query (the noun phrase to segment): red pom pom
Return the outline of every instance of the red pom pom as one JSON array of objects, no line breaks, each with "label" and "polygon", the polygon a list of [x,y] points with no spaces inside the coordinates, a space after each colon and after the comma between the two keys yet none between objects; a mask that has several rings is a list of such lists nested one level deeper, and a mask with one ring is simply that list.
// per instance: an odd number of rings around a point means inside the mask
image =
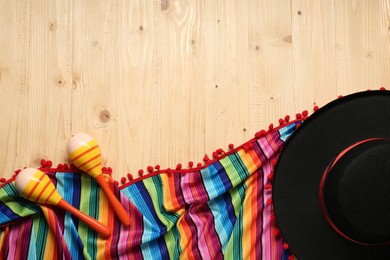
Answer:
[{"label": "red pom pom", "polygon": [[182,164],[179,163],[178,165],[177,163],[176,170],[180,170],[182,168]]},{"label": "red pom pom", "polygon": [[19,174],[21,171],[21,169],[19,169],[15,171],[15,174]]},{"label": "red pom pom", "polygon": [[76,170],[76,166],[74,164],[70,163],[70,166],[69,164],[70,169],[74,170],[75,168]]},{"label": "red pom pom", "polygon": [[280,230],[277,228],[276,227],[273,231],[273,233],[275,236],[279,236],[280,234]]},{"label": "red pom pom", "polygon": [[0,177],[0,182],[2,182],[2,183],[6,182],[6,180],[3,176],[1,179]]},{"label": "red pom pom", "polygon": [[46,167],[46,160],[42,159],[41,162],[40,162],[42,167]]},{"label": "red pom pom", "polygon": [[117,186],[119,185],[118,181],[114,180],[114,185]]},{"label": "red pom pom", "polygon": [[289,246],[286,242],[285,244],[284,242],[283,247],[285,250],[289,248]]},{"label": "red pom pom", "polygon": [[197,166],[198,168],[202,166],[202,164],[201,163],[197,163]]},{"label": "red pom pom", "polygon": [[268,130],[272,130],[274,127],[275,126],[271,123],[268,128],[270,129]]},{"label": "red pom pom", "polygon": [[156,170],[160,170],[160,165],[156,165],[155,168]]},{"label": "red pom pom", "polygon": [[58,169],[62,169],[63,168],[63,164],[58,164],[57,167]]},{"label": "red pom pom", "polygon": [[302,118],[302,114],[298,113],[296,115],[296,119],[301,119]]},{"label": "red pom pom", "polygon": [[267,190],[269,190],[273,187],[272,186],[271,184],[267,184],[263,187]]},{"label": "red pom pom", "polygon": [[216,151],[212,153],[213,158],[217,158],[218,157],[218,153]]},{"label": "red pom pom", "polygon": [[308,115],[308,110],[304,110],[302,113],[302,116],[307,117]]},{"label": "red pom pom", "polygon": [[385,87],[380,87],[381,92],[382,91],[386,90]]},{"label": "red pom pom", "polygon": [[283,125],[284,124],[284,120],[281,118],[278,120],[279,124],[279,125]]},{"label": "red pom pom", "polygon": [[313,108],[314,112],[315,111],[319,110],[319,108],[316,104]]},{"label": "red pom pom", "polygon": [[275,159],[271,160],[271,162],[272,166],[276,166],[277,163],[277,159]]},{"label": "red pom pom", "polygon": [[232,149],[230,150],[234,149],[234,145],[233,144],[230,144],[228,145],[229,149]]},{"label": "red pom pom", "polygon": [[271,173],[267,176],[268,180],[272,180],[274,176],[274,175],[275,174]]},{"label": "red pom pom", "polygon": [[52,166],[52,162],[53,161],[50,160],[46,161],[46,165],[47,167],[51,167]]},{"label": "red pom pom", "polygon": [[287,114],[284,119],[286,121],[284,122],[289,122],[290,118],[289,114],[288,116]]},{"label": "red pom pom", "polygon": [[244,150],[248,152],[249,151],[253,149],[254,147],[253,143],[246,143],[241,146],[245,149]]},{"label": "red pom pom", "polygon": [[102,173],[107,173],[108,171],[107,167],[102,167]]},{"label": "red pom pom", "polygon": [[121,182],[123,185],[126,181],[126,178],[124,177],[121,178]]},{"label": "red pom pom", "polygon": [[268,198],[266,202],[267,205],[272,205],[273,202],[271,198]]},{"label": "red pom pom", "polygon": [[192,168],[194,164],[193,161],[189,161],[188,163],[189,167],[191,167]]},{"label": "red pom pom", "polygon": [[344,97],[341,95],[338,96],[339,99]]},{"label": "red pom pom", "polygon": [[223,149],[222,148],[218,148],[220,149],[217,149],[217,152],[219,155],[224,153]]},{"label": "red pom pom", "polygon": [[271,214],[270,216],[270,220],[271,222],[275,222],[276,220],[275,214]]},{"label": "red pom pom", "polygon": [[153,172],[154,168],[152,166],[148,166],[147,169],[147,170],[149,173]]},{"label": "red pom pom", "polygon": [[67,163],[63,164],[63,168],[64,170],[68,170],[69,168],[67,164],[65,164]]},{"label": "red pom pom", "polygon": [[262,131],[256,132],[255,137],[257,139],[258,139],[265,135],[266,133],[266,131],[264,130],[260,130]]},{"label": "red pom pom", "polygon": [[203,156],[203,161],[206,163],[210,161],[210,160],[207,154],[205,154],[204,158]]},{"label": "red pom pom", "polygon": [[129,180],[133,180],[133,177],[131,173],[128,173],[127,176]]},{"label": "red pom pom", "polygon": [[293,255],[289,255],[291,256],[288,256],[288,260],[295,260],[295,257]]},{"label": "red pom pom", "polygon": [[144,171],[141,169],[139,169],[138,172],[139,176],[143,176]]}]

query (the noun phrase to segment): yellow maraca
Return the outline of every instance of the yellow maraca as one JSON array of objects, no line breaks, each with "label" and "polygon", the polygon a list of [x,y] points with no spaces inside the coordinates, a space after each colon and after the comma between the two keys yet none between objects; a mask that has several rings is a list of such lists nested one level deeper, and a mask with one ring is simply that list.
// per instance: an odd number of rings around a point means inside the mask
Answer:
[{"label": "yellow maraca", "polygon": [[16,176],[15,183],[16,190],[20,193],[21,196],[31,201],[44,205],[52,205],[60,207],[68,211],[81,220],[93,229],[104,236],[105,238],[110,236],[111,232],[108,228],[99,222],[95,219],[87,215],[75,208],[63,199],[56,189],[54,185],[46,174],[39,170],[34,168],[27,168],[23,170]]},{"label": "yellow maraca", "polygon": [[108,199],[112,206],[112,207],[122,224],[126,226],[130,224],[130,218],[128,214],[122,205],[111,190],[106,182],[102,173],[101,158],[101,154],[99,146],[96,141],[93,137],[87,134],[82,133],[75,134],[69,139],[67,147],[68,152],[71,162],[77,167],[94,178],[101,187],[107,196]]}]

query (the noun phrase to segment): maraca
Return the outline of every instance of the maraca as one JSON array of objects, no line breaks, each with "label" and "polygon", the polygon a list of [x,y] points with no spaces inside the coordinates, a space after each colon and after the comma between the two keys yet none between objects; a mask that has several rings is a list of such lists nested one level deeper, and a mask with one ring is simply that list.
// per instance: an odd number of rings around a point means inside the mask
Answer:
[{"label": "maraca", "polygon": [[111,232],[108,228],[93,218],[89,216],[78,210],[71,205],[63,199],[56,189],[54,185],[46,174],[39,170],[34,168],[26,168],[19,173],[16,177],[15,182],[15,186],[20,195],[25,198],[36,203],[44,205],[51,205],[58,206],[68,211],[88,225],[90,227],[105,237],[110,237]]},{"label": "maraca", "polygon": [[101,187],[105,193],[115,212],[122,224],[126,226],[130,224],[130,218],[128,214],[122,205],[118,200],[110,189],[102,173],[101,159],[101,155],[99,146],[94,138],[87,134],[83,133],[77,133],[72,136],[68,142],[67,148],[70,159],[73,164],[84,172],[88,174],[94,178]]}]

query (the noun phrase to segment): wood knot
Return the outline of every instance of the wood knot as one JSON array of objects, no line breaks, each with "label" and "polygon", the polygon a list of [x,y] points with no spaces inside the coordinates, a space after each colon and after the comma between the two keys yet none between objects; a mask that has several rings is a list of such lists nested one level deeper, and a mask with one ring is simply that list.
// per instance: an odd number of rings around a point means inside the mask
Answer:
[{"label": "wood knot", "polygon": [[64,87],[66,82],[64,78],[60,76],[55,79],[55,83],[57,87]]},{"label": "wood knot", "polygon": [[105,128],[111,125],[115,119],[114,120],[111,112],[109,108],[100,106],[96,106],[94,110],[94,121],[93,123],[95,127],[100,128]]},{"label": "wood knot", "polygon": [[167,0],[161,0],[161,10],[163,11],[168,9],[169,5],[169,1]]},{"label": "wood knot", "polygon": [[292,35],[289,35],[287,36],[282,39],[283,41],[288,43],[292,43]]},{"label": "wood knot", "polygon": [[111,118],[111,114],[109,110],[105,109],[104,108],[101,112],[100,110],[100,116],[99,116],[101,121],[104,123],[105,123],[109,122]]},{"label": "wood knot", "polygon": [[72,89],[75,89],[79,86],[80,82],[80,75],[77,73],[75,73],[71,76],[73,77],[72,82]]},{"label": "wood knot", "polygon": [[53,22],[50,22],[49,25],[49,31],[55,31],[57,28],[57,24],[54,20]]}]

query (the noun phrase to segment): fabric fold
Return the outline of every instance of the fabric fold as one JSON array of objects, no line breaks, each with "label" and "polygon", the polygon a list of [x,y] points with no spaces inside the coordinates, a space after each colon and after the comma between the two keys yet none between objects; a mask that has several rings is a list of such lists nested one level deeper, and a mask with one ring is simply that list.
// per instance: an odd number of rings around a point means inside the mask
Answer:
[{"label": "fabric fold", "polygon": [[59,171],[52,169],[47,173],[64,199],[77,208],[108,226],[113,235],[105,240],[79,220],[67,212],[51,207],[39,206],[19,197],[11,181],[0,188],[0,250],[3,258],[58,259],[179,259],[221,259],[225,258],[242,259],[286,259],[290,254],[283,246],[283,242],[272,219],[273,211],[270,184],[275,162],[286,140],[295,130],[300,121],[296,121],[284,125],[246,143],[230,152],[223,154],[200,168],[181,170],[163,170],[119,187],[115,185],[110,176],[105,176],[111,187],[131,217],[131,223],[129,227],[122,226],[116,217],[104,194],[92,178],[76,171]]}]

